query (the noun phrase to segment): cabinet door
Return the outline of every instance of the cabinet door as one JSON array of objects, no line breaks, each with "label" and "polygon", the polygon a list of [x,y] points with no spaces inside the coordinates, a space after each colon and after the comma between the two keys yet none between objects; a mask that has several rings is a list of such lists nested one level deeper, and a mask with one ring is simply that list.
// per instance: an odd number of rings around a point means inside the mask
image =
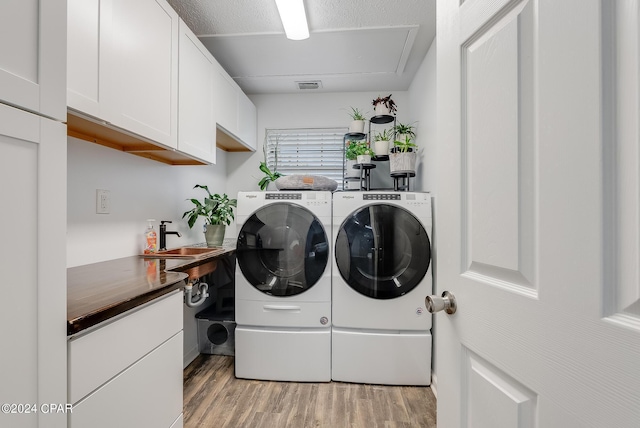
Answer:
[{"label": "cabinet door", "polygon": [[177,14],[165,0],[111,0],[113,4],[112,15],[112,27],[113,61],[100,69],[109,80],[106,90],[117,95],[118,107],[118,114],[113,120],[113,124],[169,147],[177,148],[177,100],[178,68],[178,31],[179,19]]},{"label": "cabinet door", "polygon": [[214,94],[215,102],[215,118],[219,126],[230,135],[237,136],[238,130],[238,93],[239,89],[234,81],[222,67],[216,62],[215,67],[216,71],[215,76],[215,90]]},{"label": "cabinet door", "polygon": [[100,69],[108,60],[107,50],[110,37],[111,13],[111,3],[106,0],[67,0],[67,17],[68,21],[67,38],[68,59],[67,64],[67,104],[70,108],[97,118],[108,120],[105,98],[106,92],[103,87],[104,77]]},{"label": "cabinet door", "polygon": [[16,0],[0,2],[0,25],[3,35],[0,39],[0,102],[12,105],[59,120],[65,120],[66,114],[66,0]]},{"label": "cabinet door", "polygon": [[179,86],[178,96],[179,102],[178,119],[178,150],[184,153],[209,163],[215,164],[216,158],[216,123],[214,113],[214,59],[208,51],[183,21],[180,21],[179,76]]},{"label": "cabinet door", "polygon": [[183,332],[180,332],[108,382],[74,407],[69,426],[73,428],[105,428],[122,427],[155,428],[172,427],[182,412],[183,404],[183,391],[182,372]]},{"label": "cabinet door", "polygon": [[159,298],[148,306],[134,310],[121,318],[109,322],[97,329],[85,334],[79,334],[68,342],[68,402],[74,404],[94,390],[150,352],[183,328],[183,297],[181,292],[177,291],[170,295]]},{"label": "cabinet door", "polygon": [[[3,226],[2,239],[4,244],[0,248],[0,333],[3,341],[2,363],[0,367],[0,395],[4,403],[66,403],[66,307],[66,263],[65,259],[66,225],[66,125],[0,103],[0,198],[4,207],[0,211],[0,222]],[[38,413],[0,415],[0,425],[18,428],[37,426]],[[66,427],[66,415],[46,415],[48,427]]]},{"label": "cabinet door", "polygon": [[238,136],[246,146],[255,151],[257,138],[257,117],[256,108],[252,101],[243,92],[239,92],[238,117]]}]

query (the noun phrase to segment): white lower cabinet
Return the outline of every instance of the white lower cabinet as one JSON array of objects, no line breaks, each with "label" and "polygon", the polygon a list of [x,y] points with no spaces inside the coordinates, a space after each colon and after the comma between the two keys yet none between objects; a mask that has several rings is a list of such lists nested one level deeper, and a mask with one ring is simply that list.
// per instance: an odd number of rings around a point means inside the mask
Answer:
[{"label": "white lower cabinet", "polygon": [[97,428],[134,426],[140,428],[182,427],[183,389],[182,368],[183,356],[182,308],[182,293],[176,292],[153,303],[77,338],[72,338],[69,343],[69,402],[73,404],[73,410],[69,417],[69,428]]}]

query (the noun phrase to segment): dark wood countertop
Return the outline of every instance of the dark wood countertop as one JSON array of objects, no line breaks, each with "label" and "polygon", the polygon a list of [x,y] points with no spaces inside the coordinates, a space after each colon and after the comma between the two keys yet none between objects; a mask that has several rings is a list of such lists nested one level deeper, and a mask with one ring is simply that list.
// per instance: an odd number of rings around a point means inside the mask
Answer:
[{"label": "dark wood countertop", "polygon": [[236,252],[234,247],[226,247],[220,252],[216,252],[213,256],[197,259],[162,259],[134,256],[75,267],[67,269],[67,334],[72,335],[157,298],[183,287],[190,274],[195,272],[204,274],[215,270],[218,258]]}]

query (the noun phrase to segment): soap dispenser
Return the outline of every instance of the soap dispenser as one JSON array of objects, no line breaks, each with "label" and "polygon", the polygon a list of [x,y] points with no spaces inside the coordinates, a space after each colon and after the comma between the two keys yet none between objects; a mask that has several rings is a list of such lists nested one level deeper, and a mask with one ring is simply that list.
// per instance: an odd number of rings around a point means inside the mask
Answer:
[{"label": "soap dispenser", "polygon": [[148,225],[146,230],[144,234],[144,254],[152,254],[157,252],[157,235],[154,229],[153,225],[154,219],[148,219]]}]

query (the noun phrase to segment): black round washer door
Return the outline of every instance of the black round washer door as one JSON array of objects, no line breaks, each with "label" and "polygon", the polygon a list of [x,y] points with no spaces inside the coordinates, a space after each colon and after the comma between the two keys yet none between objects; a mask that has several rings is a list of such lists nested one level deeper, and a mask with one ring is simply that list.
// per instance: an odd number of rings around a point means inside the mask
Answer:
[{"label": "black round washer door", "polygon": [[315,216],[307,209],[298,205],[284,202],[263,206],[247,219],[240,231],[237,243],[237,262],[245,278],[258,290],[269,295],[286,297],[303,293],[315,285],[322,276],[328,262],[329,242],[323,226]]},{"label": "black round washer door", "polygon": [[427,273],[431,260],[430,241],[426,231],[422,225],[409,211],[397,206],[382,204],[375,204],[360,209],[351,214],[342,224],[336,237],[335,256],[339,272],[348,285],[360,294],[376,299],[391,299],[399,297],[409,292],[416,287]]}]

